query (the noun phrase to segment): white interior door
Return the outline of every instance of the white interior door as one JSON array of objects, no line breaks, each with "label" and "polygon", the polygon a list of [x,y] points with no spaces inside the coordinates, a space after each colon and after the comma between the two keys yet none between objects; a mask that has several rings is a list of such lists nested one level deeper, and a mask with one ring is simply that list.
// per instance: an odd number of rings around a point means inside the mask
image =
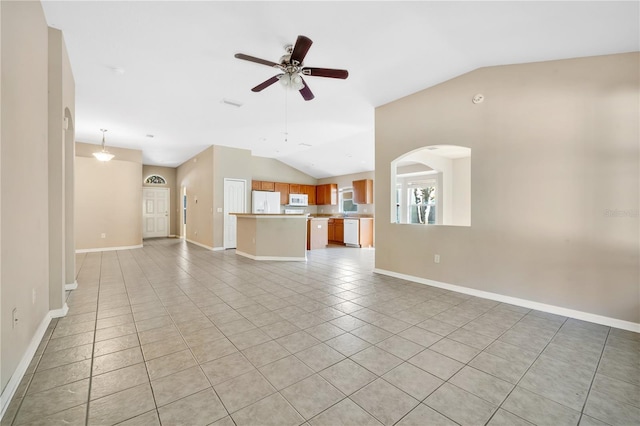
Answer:
[{"label": "white interior door", "polygon": [[236,247],[237,217],[229,213],[245,213],[246,197],[246,180],[224,178],[224,247],[227,249]]},{"label": "white interior door", "polygon": [[162,237],[167,237],[169,234],[169,188],[149,188],[145,187],[143,190],[143,238]]}]

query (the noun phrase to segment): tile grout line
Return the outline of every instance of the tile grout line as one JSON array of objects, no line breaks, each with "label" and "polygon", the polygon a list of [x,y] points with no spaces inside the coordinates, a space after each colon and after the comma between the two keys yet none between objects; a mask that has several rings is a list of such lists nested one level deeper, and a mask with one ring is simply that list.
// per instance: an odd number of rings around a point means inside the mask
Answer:
[{"label": "tile grout line", "polygon": [[[609,337],[611,332],[611,327],[608,327],[607,335],[604,342],[600,355],[593,374],[585,400],[580,413],[580,417],[579,422],[582,420],[589,396],[591,392],[595,378],[598,373],[598,369],[602,359],[607,343]],[[602,421],[605,423],[607,422]]]},{"label": "tile grout line", "polygon": [[[569,317],[565,317],[564,321],[545,345],[535,358],[530,365],[520,377],[515,385],[498,406],[498,408],[491,416],[485,424],[488,424],[495,415],[500,408],[514,415],[519,418],[523,418],[516,414],[509,411],[503,408],[502,407],[504,403],[509,397],[517,387],[518,385],[526,375],[543,353],[544,351],[553,340],[558,333],[567,322]],[[524,318],[527,316],[525,315],[508,330],[503,333],[500,337],[510,330]],[[546,399],[549,399],[539,394],[535,392],[531,392]],[[549,400],[556,403],[564,406],[564,405],[550,399]],[[532,311],[530,309],[529,313]],[[566,407],[570,409],[570,407]],[[523,419],[527,421],[527,419]]]},{"label": "tile grout line", "polygon": [[[142,355],[143,362],[149,383],[149,388],[150,388],[157,416],[160,423],[161,424],[158,408],[155,398],[153,388],[151,385],[151,380],[142,348],[142,343],[139,336],[135,319],[135,315],[131,306],[131,300],[129,294],[127,283],[120,259],[119,251],[116,251],[116,255],[123,280],[123,284],[125,292],[127,296],[127,300],[132,317],[134,326],[136,330],[135,334],[140,348],[140,352]],[[145,275],[145,279],[148,283],[148,280]],[[131,417],[134,418],[141,414]],[[130,420],[126,419],[122,421]],[[137,265],[137,259],[136,262]]]},{"label": "tile grout line", "polygon": [[91,395],[91,390],[93,375],[93,365],[94,367],[97,327],[98,318],[100,295],[100,290],[102,282],[102,274],[103,256],[103,252],[100,252],[100,264],[98,281],[96,297],[96,315],[94,325],[94,329],[92,343],[91,360],[90,364],[89,379],[89,386],[87,398],[87,406],[85,416],[85,425],[88,426],[89,422],[90,407]]}]

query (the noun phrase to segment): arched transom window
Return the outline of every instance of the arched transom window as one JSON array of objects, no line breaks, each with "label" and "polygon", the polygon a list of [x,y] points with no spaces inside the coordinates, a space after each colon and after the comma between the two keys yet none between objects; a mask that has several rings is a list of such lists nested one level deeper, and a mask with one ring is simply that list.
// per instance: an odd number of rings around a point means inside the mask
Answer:
[{"label": "arched transom window", "polygon": [[166,180],[161,176],[157,175],[151,175],[147,177],[144,183],[147,184],[166,184]]}]

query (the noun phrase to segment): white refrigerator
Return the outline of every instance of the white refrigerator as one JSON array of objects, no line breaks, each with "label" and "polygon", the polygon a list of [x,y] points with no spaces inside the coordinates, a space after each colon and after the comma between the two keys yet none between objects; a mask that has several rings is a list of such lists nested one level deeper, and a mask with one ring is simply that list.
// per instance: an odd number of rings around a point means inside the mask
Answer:
[{"label": "white refrigerator", "polygon": [[257,191],[253,190],[252,193],[252,214],[277,214],[281,213],[280,208],[280,192]]}]

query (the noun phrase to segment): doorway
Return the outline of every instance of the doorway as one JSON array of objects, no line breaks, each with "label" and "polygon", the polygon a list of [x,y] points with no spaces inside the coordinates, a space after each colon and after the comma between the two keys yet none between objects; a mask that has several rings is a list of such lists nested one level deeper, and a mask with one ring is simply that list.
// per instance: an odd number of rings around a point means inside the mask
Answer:
[{"label": "doorway", "polygon": [[246,180],[226,178],[224,180],[224,220],[224,249],[236,248],[237,220],[236,216],[229,213],[245,213],[246,197]]},{"label": "doorway", "polygon": [[169,188],[151,188],[145,187],[143,190],[143,238],[164,237],[168,237],[169,233]]}]

